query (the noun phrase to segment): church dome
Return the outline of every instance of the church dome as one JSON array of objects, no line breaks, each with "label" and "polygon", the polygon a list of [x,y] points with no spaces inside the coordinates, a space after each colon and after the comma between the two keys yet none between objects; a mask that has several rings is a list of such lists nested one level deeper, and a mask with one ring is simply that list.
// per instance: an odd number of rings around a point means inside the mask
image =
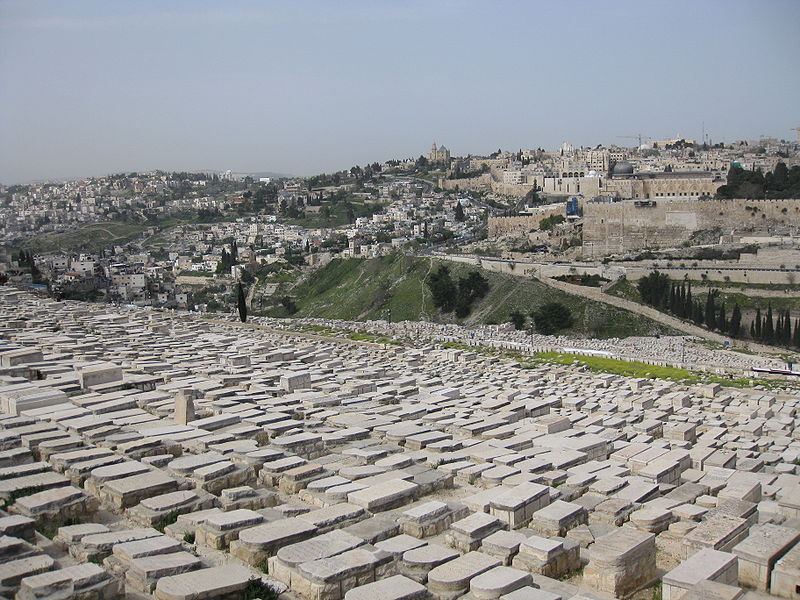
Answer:
[{"label": "church dome", "polygon": [[634,171],[633,165],[627,161],[621,161],[616,163],[613,169],[613,175],[616,176],[633,175]]}]

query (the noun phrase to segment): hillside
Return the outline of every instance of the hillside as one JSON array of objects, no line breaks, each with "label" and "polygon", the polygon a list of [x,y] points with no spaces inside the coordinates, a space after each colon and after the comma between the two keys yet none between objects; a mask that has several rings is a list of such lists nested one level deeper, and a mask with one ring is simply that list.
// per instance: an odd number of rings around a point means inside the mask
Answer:
[{"label": "hillside", "polygon": [[124,245],[137,237],[149,227],[144,225],[115,222],[100,222],[81,226],[71,231],[62,233],[46,233],[24,240],[21,245],[25,249],[38,253],[65,252],[96,252],[113,244]]},{"label": "hillside", "polygon": [[[426,320],[437,322],[460,322],[451,315],[441,315],[433,305],[425,278],[441,261],[436,259],[395,254],[375,259],[337,259],[301,280],[291,288],[284,289],[277,296],[288,294],[294,299],[298,309],[296,317],[334,318],[352,320],[383,319],[391,321]],[[557,301],[569,306],[573,313],[575,324],[569,333],[581,336],[608,337],[624,337],[638,335],[671,334],[675,332],[645,317],[620,309],[555,290],[534,279],[496,273],[480,270],[490,283],[489,294],[474,305],[472,313],[460,323],[468,324],[505,322],[515,309],[527,314],[546,302]],[[447,262],[455,278],[475,269],[475,267]],[[271,316],[287,316],[283,308],[277,306],[265,312]]]}]

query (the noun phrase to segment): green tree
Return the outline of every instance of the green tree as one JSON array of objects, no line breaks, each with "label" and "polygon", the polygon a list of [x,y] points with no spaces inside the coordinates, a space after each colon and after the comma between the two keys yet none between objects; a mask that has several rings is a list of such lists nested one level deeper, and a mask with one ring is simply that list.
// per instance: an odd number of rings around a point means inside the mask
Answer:
[{"label": "green tree", "polygon": [[740,336],[741,330],[741,311],[737,302],[734,306],[728,326],[728,332],[730,336],[735,338]]},{"label": "green tree", "polygon": [[444,265],[440,265],[437,270],[431,273],[426,280],[426,283],[431,292],[434,305],[445,313],[452,312],[456,305],[458,289],[450,274],[449,268]]},{"label": "green tree", "polygon": [[472,306],[475,301],[485,296],[489,289],[488,280],[476,271],[472,271],[465,277],[460,278],[458,284],[458,294],[455,307],[455,315],[459,318],[463,318],[469,315]]},{"label": "green tree", "polygon": [[280,301],[284,309],[288,315],[292,315],[296,313],[298,309],[295,302],[291,297],[287,295],[282,297]]},{"label": "green tree", "polygon": [[716,309],[715,304],[716,290],[709,290],[707,296],[704,317],[705,326],[712,330],[716,328]]},{"label": "green tree", "polygon": [[245,324],[247,317],[247,310],[245,294],[242,285],[240,281],[237,285],[237,305],[240,321]]},{"label": "green tree", "polygon": [[454,213],[455,211],[455,220],[458,222],[462,222],[465,220],[465,216],[463,208],[460,202],[461,201],[458,201],[455,208]]},{"label": "green tree", "polygon": [[514,326],[515,330],[524,330],[525,326],[526,318],[524,314],[517,310],[511,312],[509,316],[509,320]]},{"label": "green tree", "polygon": [[654,270],[653,272],[642,278],[638,281],[637,286],[642,301],[649,305],[660,308],[664,307],[668,301],[670,285],[670,281],[667,275]]},{"label": "green tree", "polygon": [[572,326],[573,320],[572,313],[568,307],[558,302],[549,302],[540,307],[539,309],[531,313],[537,331],[545,335],[552,335],[561,330],[566,329]]},{"label": "green tree", "polygon": [[768,342],[773,342],[775,333],[773,313],[772,310],[771,303],[769,303],[767,313],[764,319],[764,323],[762,329],[763,339]]}]

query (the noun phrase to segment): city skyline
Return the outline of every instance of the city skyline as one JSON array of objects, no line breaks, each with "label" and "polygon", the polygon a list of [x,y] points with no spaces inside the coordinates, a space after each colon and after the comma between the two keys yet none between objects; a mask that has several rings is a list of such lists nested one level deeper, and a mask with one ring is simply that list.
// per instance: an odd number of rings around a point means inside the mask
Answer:
[{"label": "city skyline", "polygon": [[769,136],[793,140],[800,81],[791,63],[800,46],[791,28],[800,16],[798,3],[776,2],[612,3],[601,7],[584,1],[560,5],[509,2],[500,6],[475,3],[305,3],[301,4],[237,2],[223,9],[211,3],[128,3],[0,2],[0,182],[6,184],[156,169],[262,171],[307,175],[379,160],[420,156],[434,139],[459,155],[541,146],[553,150],[564,140],[587,147],[602,143],[634,146],[633,136],[701,138],[703,129],[713,142]]}]

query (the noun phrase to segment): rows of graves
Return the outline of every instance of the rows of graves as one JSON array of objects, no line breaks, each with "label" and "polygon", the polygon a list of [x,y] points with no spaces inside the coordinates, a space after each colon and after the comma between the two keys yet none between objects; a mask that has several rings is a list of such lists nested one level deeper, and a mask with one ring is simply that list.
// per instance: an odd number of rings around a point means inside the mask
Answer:
[{"label": "rows of graves", "polygon": [[800,436],[797,432],[799,395],[788,389],[734,389],[596,374],[570,366],[521,369],[515,363],[459,350],[341,343],[161,313],[46,300],[0,287],[0,597],[21,599],[244,599],[280,597],[301,600],[415,599],[598,600],[619,597],[650,598],[658,587],[664,599],[800,597]]}]

